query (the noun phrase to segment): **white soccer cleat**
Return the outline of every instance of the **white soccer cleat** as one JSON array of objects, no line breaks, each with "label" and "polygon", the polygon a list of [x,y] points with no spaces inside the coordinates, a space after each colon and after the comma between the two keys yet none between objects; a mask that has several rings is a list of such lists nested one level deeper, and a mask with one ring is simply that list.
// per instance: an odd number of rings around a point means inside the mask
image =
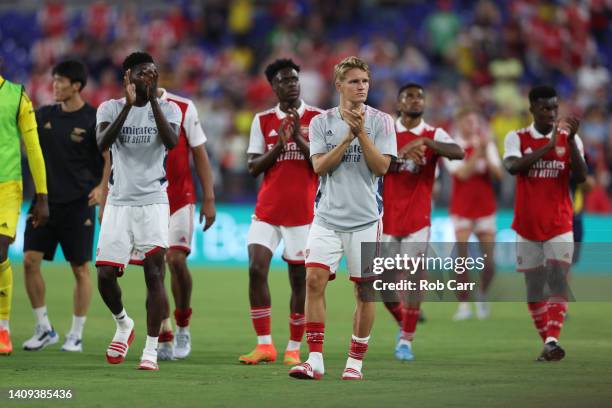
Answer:
[{"label": "white soccer cleat", "polygon": [[341,378],[343,380],[363,380],[363,374],[362,372],[350,367],[346,367],[343,372]]},{"label": "white soccer cleat", "polygon": [[470,319],[472,316],[472,312],[470,307],[470,303],[466,302],[460,302],[458,306],[457,310],[452,319],[454,321],[462,321]]},{"label": "white soccer cleat", "polygon": [[158,350],[157,348],[158,355],[158,359],[161,361],[166,361],[175,360],[173,342],[162,342],[158,344]]},{"label": "white soccer cleat", "polygon": [[129,347],[135,336],[133,320],[128,318],[128,325],[126,329],[122,330],[117,326],[116,332],[106,352],[106,358],[109,364],[118,364],[124,361],[125,357],[127,354]]},{"label": "white soccer cleat", "polygon": [[35,327],[35,332],[33,336],[25,342],[23,344],[23,349],[27,351],[37,351],[41,350],[47,346],[57,343],[59,341],[59,337],[53,329],[46,329],[41,326],[37,324]]},{"label": "white soccer cleat", "polygon": [[304,362],[291,368],[289,372],[289,376],[293,378],[299,379],[314,380],[319,380],[323,377],[323,373],[320,372],[314,369],[308,362]]},{"label": "white soccer cleat", "polygon": [[158,364],[155,362],[146,359],[142,359],[140,362],[138,369],[141,370],[154,371],[158,371],[159,369]]},{"label": "white soccer cleat", "polygon": [[177,331],[175,335],[174,342],[174,357],[178,359],[183,359],[189,356],[191,349],[191,340],[189,331],[181,332]]},{"label": "white soccer cleat", "polygon": [[65,341],[61,348],[61,351],[72,352],[82,352],[82,339],[80,338],[76,335],[72,333],[69,333],[66,337]]},{"label": "white soccer cleat", "polygon": [[476,316],[479,320],[483,320],[488,318],[489,317],[491,312],[490,309],[490,304],[487,302],[476,302]]}]

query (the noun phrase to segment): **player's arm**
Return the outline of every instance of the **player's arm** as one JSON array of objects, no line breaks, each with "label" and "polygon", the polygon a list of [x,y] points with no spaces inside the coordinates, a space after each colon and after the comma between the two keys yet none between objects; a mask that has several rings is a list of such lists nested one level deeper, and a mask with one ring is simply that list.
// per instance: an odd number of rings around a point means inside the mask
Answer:
[{"label": "player's arm", "polygon": [[[98,219],[100,223],[101,223],[106,202],[109,190],[108,185],[110,177],[111,169],[111,163],[110,154],[108,150],[102,153],[104,161],[104,165],[103,169],[102,176],[100,183],[95,189],[97,195],[93,195],[99,207],[98,210]],[[90,192],[90,205],[95,205],[91,203],[92,195]]]},{"label": "player's arm", "polygon": [[350,131],[358,140],[361,146],[366,163],[371,172],[379,177],[384,175],[387,171],[391,162],[391,156],[382,154],[368,135],[364,127],[364,122],[365,118],[363,112],[358,112],[346,109],[342,110],[344,121],[350,126]]},{"label": "player's arm", "polygon": [[156,125],[158,129],[158,134],[167,149],[172,149],[178,144],[179,125],[169,122],[160,107],[156,96],[152,94],[149,98],[153,113]]},{"label": "player's arm", "polygon": [[462,160],[464,157],[464,150],[457,144],[453,140],[443,129],[437,128],[433,139],[427,138],[423,138],[423,142],[425,146],[439,156],[448,158],[450,160]]},{"label": "player's arm", "polygon": [[200,212],[200,223],[202,223],[203,219],[207,219],[203,230],[205,231],[213,225],[216,217],[215,200],[213,180],[212,171],[206,149],[204,144],[200,144],[199,146],[192,147],[192,151],[195,167],[203,194],[202,202]]},{"label": "player's arm", "polygon": [[465,180],[469,178],[476,172],[479,159],[482,158],[485,153],[482,147],[479,146],[475,152],[461,164],[457,168],[452,170],[451,173],[459,179],[461,180]]},{"label": "player's arm", "polygon": [[[128,115],[131,108],[136,100],[136,95],[135,84],[131,83],[129,79],[130,70],[127,70],[124,76],[125,105],[117,116],[110,122],[104,121],[100,121],[96,130],[96,137],[99,150],[102,152],[109,149],[110,147],[116,140]],[[98,116],[100,116],[100,111],[105,110],[105,104],[102,104],[99,109]]]},{"label": "player's arm", "polygon": [[33,226],[36,227],[44,225],[48,221],[49,215],[45,164],[39,140],[36,119],[32,104],[26,93],[22,92],[19,109],[18,120],[18,125],[24,144],[29,167],[34,181],[36,196],[35,203],[31,213]]},{"label": "player's arm", "polygon": [[555,122],[552,132],[552,135],[548,143],[529,154],[522,155],[519,148],[520,143],[518,137],[515,133],[511,133],[506,136],[505,145],[506,153],[505,151],[503,163],[507,171],[512,175],[514,175],[528,171],[530,168],[556,145],[557,135],[557,123]]},{"label": "player's arm", "polygon": [[339,165],[343,157],[346,150],[349,146],[354,138],[353,134],[349,131],[347,135],[342,142],[326,153],[315,154],[310,157],[313,165],[313,169],[317,175],[322,176]]},{"label": "player's arm", "polygon": [[255,178],[275,164],[278,158],[284,150],[284,146],[286,143],[286,131],[283,123],[278,130],[278,140],[270,149],[266,151],[265,140],[261,130],[260,117],[256,115],[251,125],[249,145],[247,152],[248,155],[247,168],[250,174]]},{"label": "player's arm", "polygon": [[[569,128],[568,142],[570,153],[571,176],[574,182],[578,183],[582,183],[586,181],[588,172],[588,168],[584,156],[581,142],[576,137],[580,122],[576,117],[566,119],[566,122]],[[580,142],[580,148],[578,145]]]}]

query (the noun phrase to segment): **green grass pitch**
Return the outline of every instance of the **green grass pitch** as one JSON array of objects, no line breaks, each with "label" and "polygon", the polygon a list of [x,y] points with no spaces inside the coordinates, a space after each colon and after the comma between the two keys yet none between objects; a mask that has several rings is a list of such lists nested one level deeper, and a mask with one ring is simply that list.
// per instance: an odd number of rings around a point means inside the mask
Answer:
[{"label": "green grass pitch", "polygon": [[[17,263],[14,267],[15,284],[11,327],[15,351],[10,357],[0,357],[0,407],[46,406],[111,407],[191,406],[378,407],[480,406],[489,407],[599,407],[612,405],[612,327],[610,323],[611,303],[570,303],[570,318],[563,331],[561,342],[568,354],[561,363],[535,363],[541,347],[524,303],[496,303],[492,305],[492,317],[486,321],[473,320],[457,323],[450,320],[456,305],[452,303],[428,303],[424,306],[428,321],[418,327],[414,344],[416,361],[404,364],[394,360],[393,350],[397,328],[382,305],[378,305],[378,313],[364,367],[366,380],[362,382],[342,382],[339,378],[346,359],[354,305],[351,284],[343,274],[329,284],[327,295],[328,314],[325,338],[326,376],[319,382],[298,381],[288,377],[287,368],[280,363],[258,366],[240,366],[237,359],[240,354],[250,351],[256,342],[248,312],[246,269],[194,268],[193,316],[192,321],[193,353],[186,361],[160,362],[160,372],[136,371],[145,336],[145,288],[141,269],[132,266],[120,280],[126,309],[136,322],[136,338],[124,363],[117,366],[107,364],[104,357],[105,349],[114,332],[114,322],[94,287],[94,295],[85,329],[83,354],[62,353],[58,350],[71,323],[73,279],[71,272],[62,264],[44,264],[43,271],[47,286],[47,303],[51,320],[61,337],[60,343],[39,352],[23,352],[21,343],[32,334],[33,318],[23,284],[22,267]],[[273,337],[281,356],[288,337],[288,281],[285,271],[276,270],[269,275],[273,302]],[[15,401],[7,399],[7,390],[13,388],[71,388],[74,394],[71,401]]]}]

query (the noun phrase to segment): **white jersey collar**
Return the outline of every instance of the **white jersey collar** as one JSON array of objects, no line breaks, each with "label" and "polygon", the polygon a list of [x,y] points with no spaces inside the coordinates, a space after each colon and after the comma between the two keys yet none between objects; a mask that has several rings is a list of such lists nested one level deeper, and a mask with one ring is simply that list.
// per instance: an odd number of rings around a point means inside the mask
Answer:
[{"label": "white jersey collar", "polygon": [[[275,110],[277,117],[281,120],[283,119],[288,115],[280,109],[280,103],[276,105]],[[306,103],[302,100],[300,100],[300,105],[298,109],[297,110],[300,118],[301,117],[302,117],[304,113],[306,108]]]},{"label": "white jersey collar", "polygon": [[422,118],[420,122],[416,127],[415,127],[411,129],[407,129],[401,122],[401,118],[397,118],[396,121],[396,128],[398,132],[404,132],[409,131],[412,133],[417,135],[421,134],[424,129],[426,125],[426,124]]}]

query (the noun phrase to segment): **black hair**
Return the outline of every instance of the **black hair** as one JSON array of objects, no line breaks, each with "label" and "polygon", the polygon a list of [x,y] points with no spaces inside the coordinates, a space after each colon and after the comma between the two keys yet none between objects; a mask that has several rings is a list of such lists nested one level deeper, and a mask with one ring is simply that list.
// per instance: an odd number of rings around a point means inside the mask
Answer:
[{"label": "black hair", "polygon": [[138,65],[146,63],[155,63],[151,55],[145,52],[134,52],[126,57],[122,64],[124,72]]},{"label": "black hair", "polygon": [[298,72],[300,72],[300,67],[291,59],[278,59],[268,65],[265,70],[266,79],[271,83],[276,74],[281,70],[287,68],[295,69]]},{"label": "black hair", "polygon": [[85,66],[82,62],[75,60],[66,60],[54,66],[52,70],[52,75],[57,75],[68,78],[71,84],[78,82],[81,84],[79,91],[81,91],[85,86],[87,82],[87,70]]},{"label": "black hair", "polygon": [[404,91],[407,89],[411,88],[415,88],[419,89],[424,92],[425,92],[425,90],[422,85],[412,82],[410,82],[405,84],[400,87],[398,92],[398,96]]},{"label": "black hair", "polygon": [[547,85],[539,85],[532,88],[529,93],[528,97],[531,104],[535,103],[539,99],[548,99],[552,98],[557,97],[557,93],[555,89],[551,86]]}]

